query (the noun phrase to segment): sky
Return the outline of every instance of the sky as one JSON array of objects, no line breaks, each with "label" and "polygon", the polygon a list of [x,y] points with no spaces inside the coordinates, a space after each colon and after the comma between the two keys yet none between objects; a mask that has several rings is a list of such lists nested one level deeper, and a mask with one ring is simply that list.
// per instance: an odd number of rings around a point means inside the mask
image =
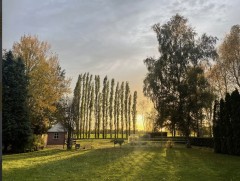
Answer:
[{"label": "sky", "polygon": [[151,27],[157,23],[163,24],[170,20],[170,18],[178,13],[188,19],[190,24],[200,36],[203,33],[219,37],[219,44],[233,25],[240,24],[240,0],[136,0],[46,0],[42,1],[38,0],[3,0],[3,41],[2,47],[5,49],[11,49],[14,42],[19,42],[21,36],[25,34],[37,35],[39,40],[48,42],[51,46],[51,50],[57,54],[59,58],[61,67],[66,70],[66,76],[72,78],[71,88],[74,89],[79,74],[89,72],[94,75],[100,75],[102,81],[106,74],[110,80],[112,78],[119,82],[128,81],[130,85],[131,91],[137,90],[141,98],[142,94],[143,80],[147,72],[146,67],[142,61],[148,57],[159,57],[157,38]]}]

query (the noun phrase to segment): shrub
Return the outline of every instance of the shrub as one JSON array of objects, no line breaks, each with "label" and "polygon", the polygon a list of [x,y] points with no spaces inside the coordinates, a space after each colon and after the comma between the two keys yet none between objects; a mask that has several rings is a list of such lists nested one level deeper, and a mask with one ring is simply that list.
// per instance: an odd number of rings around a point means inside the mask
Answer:
[{"label": "shrub", "polygon": [[25,151],[38,151],[39,149],[43,149],[44,147],[44,140],[41,135],[34,135],[36,134],[32,135],[30,143]]}]

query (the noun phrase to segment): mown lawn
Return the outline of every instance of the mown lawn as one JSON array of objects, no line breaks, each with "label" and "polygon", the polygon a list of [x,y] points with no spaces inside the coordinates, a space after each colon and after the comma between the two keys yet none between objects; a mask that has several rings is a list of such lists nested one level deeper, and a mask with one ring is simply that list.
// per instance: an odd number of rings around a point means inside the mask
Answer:
[{"label": "mown lawn", "polygon": [[[63,180],[78,180],[128,180],[132,181],[139,180],[144,180],[148,181],[153,180],[201,180],[205,181],[210,180],[230,180],[240,180],[240,157],[226,155],[214,154],[211,150],[198,148],[186,149],[185,147],[177,146],[173,148],[162,148],[158,146],[130,146],[126,144],[119,148],[119,146],[114,147],[107,139],[100,141],[93,141],[94,149],[90,150],[76,150],[68,151],[61,149],[46,149],[41,151],[21,154],[7,155],[3,155],[3,180],[23,180],[27,180],[31,181],[36,180],[42,181]],[[85,144],[83,141],[81,145]]]}]

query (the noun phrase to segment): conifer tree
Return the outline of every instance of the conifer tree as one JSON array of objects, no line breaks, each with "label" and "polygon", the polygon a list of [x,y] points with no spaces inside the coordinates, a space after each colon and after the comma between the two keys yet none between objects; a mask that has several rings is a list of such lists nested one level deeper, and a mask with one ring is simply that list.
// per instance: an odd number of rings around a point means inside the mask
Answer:
[{"label": "conifer tree", "polygon": [[232,107],[232,102],[231,97],[229,93],[227,93],[225,99],[225,109],[224,120],[226,127],[225,125],[226,135],[226,150],[228,154],[232,154],[232,146],[233,148],[232,139],[232,135],[233,133],[231,121]]},{"label": "conifer tree", "polygon": [[218,101],[216,100],[214,105],[213,116],[213,129],[214,145],[214,152],[216,153],[220,153],[221,151],[221,145],[220,130],[219,120],[220,112],[220,106]]},{"label": "conifer tree", "polygon": [[231,122],[232,126],[232,140],[233,144],[232,149],[233,154],[238,155],[240,155],[240,95],[238,91],[239,90],[234,90],[231,95],[232,105]]},{"label": "conifer tree", "polygon": [[226,107],[224,99],[221,99],[220,102],[220,108],[219,123],[219,129],[221,130],[219,130],[221,134],[220,133],[221,145],[221,153],[227,153],[226,138],[226,126],[227,126],[225,121]]},{"label": "conifer tree", "polygon": [[31,125],[28,113],[27,98],[28,94],[27,89],[27,81],[28,83],[27,77],[25,74],[25,67],[23,61],[19,58],[15,59],[11,51],[7,52],[3,56],[3,68],[2,72],[3,80],[3,89],[2,87],[3,94],[2,98],[3,107],[2,112],[3,110],[2,130],[2,134],[3,140],[2,140],[4,151],[7,151],[7,147],[11,145],[12,152],[23,152],[30,142],[30,138],[32,134]]}]

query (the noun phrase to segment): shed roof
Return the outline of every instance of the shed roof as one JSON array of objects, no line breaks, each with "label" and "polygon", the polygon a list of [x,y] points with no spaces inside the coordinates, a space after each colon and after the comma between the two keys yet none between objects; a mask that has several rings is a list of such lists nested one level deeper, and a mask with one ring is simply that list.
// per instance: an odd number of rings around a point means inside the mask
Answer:
[{"label": "shed roof", "polygon": [[67,132],[63,125],[59,122],[58,123],[48,130],[47,132]]}]

